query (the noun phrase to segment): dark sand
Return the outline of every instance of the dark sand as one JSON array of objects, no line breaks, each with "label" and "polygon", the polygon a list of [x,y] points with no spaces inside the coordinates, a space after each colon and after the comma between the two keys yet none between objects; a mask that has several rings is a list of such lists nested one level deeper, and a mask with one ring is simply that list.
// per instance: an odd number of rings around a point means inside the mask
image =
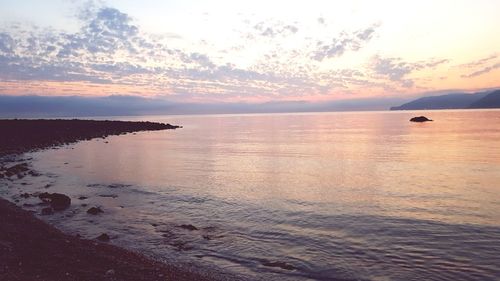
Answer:
[{"label": "dark sand", "polygon": [[[37,218],[32,214],[5,200],[0,198],[0,280],[131,280],[221,280],[220,274],[216,277],[210,272],[195,272],[189,269],[159,262],[115,246],[95,240],[87,240],[65,234]],[[140,122],[62,120],[0,120],[0,156],[6,156],[82,140],[137,131],[151,130],[174,129],[178,127],[167,124]],[[1,170],[3,177],[7,177],[7,171],[4,166]],[[0,162],[0,168],[4,164]]]}]

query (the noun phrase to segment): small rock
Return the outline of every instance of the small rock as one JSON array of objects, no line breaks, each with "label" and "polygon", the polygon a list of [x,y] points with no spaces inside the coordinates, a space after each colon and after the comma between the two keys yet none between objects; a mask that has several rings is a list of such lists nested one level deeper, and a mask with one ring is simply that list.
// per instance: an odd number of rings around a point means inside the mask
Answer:
[{"label": "small rock", "polygon": [[45,207],[47,208],[43,208],[41,211],[41,214],[44,215],[52,215],[54,213],[52,207]]},{"label": "small rock", "polygon": [[96,239],[103,242],[108,242],[110,239],[109,235],[105,234],[107,233],[102,233],[104,234],[99,235]]},{"label": "small rock", "polygon": [[123,188],[131,186],[131,185],[126,184],[114,183],[115,184],[110,184],[106,187],[111,188]]},{"label": "small rock", "polygon": [[101,194],[98,196],[106,198],[116,198],[119,196],[115,194]]},{"label": "small rock", "polygon": [[111,276],[115,274],[115,271],[113,269],[109,269],[111,270],[106,271],[105,275],[107,276]]},{"label": "small rock", "polygon": [[92,215],[96,215],[100,213],[103,213],[103,210],[99,207],[92,207],[86,211],[88,212],[87,213]]},{"label": "small rock", "polygon": [[28,174],[34,177],[37,177],[41,175],[41,174],[34,171],[29,171]]},{"label": "small rock", "polygon": [[178,227],[188,230],[192,231],[197,230],[198,230],[198,228],[190,224],[182,224],[184,225],[179,225]]},{"label": "small rock", "polygon": [[29,171],[28,164],[26,163],[22,163],[13,166],[6,169],[6,171],[9,176],[12,175],[18,174]]},{"label": "small rock", "polygon": [[82,200],[88,199],[89,198],[85,196],[81,196],[77,199]]},{"label": "small rock", "polygon": [[30,197],[31,195],[28,193],[24,193],[20,195],[20,197],[25,198],[25,199]]},{"label": "small rock", "polygon": [[193,249],[193,247],[189,245],[188,246],[188,242],[182,241],[176,241],[170,244],[170,245],[174,246],[178,251],[188,251]]}]

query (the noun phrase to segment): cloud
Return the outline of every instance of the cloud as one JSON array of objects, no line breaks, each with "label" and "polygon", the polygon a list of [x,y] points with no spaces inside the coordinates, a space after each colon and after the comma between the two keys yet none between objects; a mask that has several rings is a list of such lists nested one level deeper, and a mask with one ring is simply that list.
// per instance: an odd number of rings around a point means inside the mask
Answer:
[{"label": "cloud", "polygon": [[97,7],[91,1],[79,13],[78,17],[83,23],[79,31],[75,33],[70,33],[48,29],[32,29],[26,28],[22,30],[17,26],[12,30],[0,33],[0,78],[18,80],[80,81],[85,81],[93,83],[104,83],[119,82],[129,76],[141,74],[153,74],[156,68],[148,66],[144,63],[147,59],[164,59],[175,52],[166,48],[156,40],[140,33],[139,29],[128,15],[116,9],[107,7]]},{"label": "cloud", "polygon": [[322,61],[329,58],[339,57],[343,55],[346,51],[357,51],[361,49],[365,44],[371,40],[376,30],[379,25],[377,24],[369,27],[365,29],[355,31],[351,33],[343,32],[338,36],[334,38],[329,42],[325,42],[319,41],[316,45],[316,50],[312,51],[311,58],[317,61]]},{"label": "cloud", "polygon": [[55,62],[49,63],[44,63],[38,60],[17,56],[6,56],[0,55],[0,78],[8,80],[35,80],[68,81],[86,81],[96,83],[110,83],[111,81],[106,79],[87,74],[82,65],[78,62],[66,63],[59,63]]},{"label": "cloud", "polygon": [[485,67],[479,70],[466,75],[462,75],[463,78],[471,78],[475,77],[488,73],[492,71],[500,68],[500,63],[496,63],[496,64]]},{"label": "cloud", "polygon": [[377,55],[372,58],[370,67],[376,76],[386,78],[392,81],[400,82],[403,87],[412,87],[414,84],[413,80],[407,78],[407,76],[413,72],[428,68],[434,68],[442,64],[449,62],[449,60],[445,59],[432,59],[427,61],[413,62],[407,62],[400,58],[385,58]]},{"label": "cloud", "polygon": [[462,78],[471,78],[479,76],[490,72],[496,69],[500,68],[500,62],[496,59],[499,57],[497,53],[463,64],[459,65],[456,67],[471,69],[468,74],[461,75]]},{"label": "cloud", "polygon": [[199,64],[200,66],[211,69],[215,68],[216,66],[207,55],[198,53],[191,53],[189,57],[190,60]]},{"label": "cloud", "polygon": [[399,58],[382,58],[376,55],[373,59],[373,63],[372,67],[375,73],[386,76],[393,81],[398,81],[408,74],[415,70],[415,66],[411,64],[404,62]]},{"label": "cloud", "polygon": [[14,45],[15,43],[12,37],[8,34],[4,33],[0,33],[0,51],[4,53],[9,54],[13,52],[15,46]]},{"label": "cloud", "polygon": [[[443,62],[436,60],[414,63],[405,62],[399,58],[378,58],[372,61],[369,69],[332,69],[327,59],[341,56],[348,52],[355,52],[366,46],[377,34],[378,23],[352,32],[344,31],[327,43],[320,42],[316,39],[305,37],[303,46],[296,46],[295,39],[301,39],[307,29],[294,22],[285,22],[278,20],[245,23],[243,34],[252,34],[252,41],[237,42],[239,47],[226,51],[233,55],[234,60],[211,42],[198,45],[187,40],[167,35],[157,35],[144,32],[131,16],[119,10],[90,0],[78,13],[79,28],[72,32],[45,28],[35,28],[27,26],[0,27],[0,89],[4,93],[38,93],[37,88],[46,93],[54,94],[54,90],[60,90],[57,94],[65,95],[85,93],[101,94],[128,93],[147,95],[167,95],[174,100],[246,100],[307,99],[311,97],[318,99],[329,99],[346,93],[353,94],[360,89],[387,88],[384,78],[407,86],[413,83],[407,76],[418,68],[433,68]],[[324,18],[318,18],[318,23],[325,22]],[[241,30],[236,30],[237,34],[242,35]],[[239,62],[240,55],[243,62]]]},{"label": "cloud", "polygon": [[264,22],[259,22],[252,27],[257,31],[259,36],[274,38],[280,36],[286,36],[291,35],[296,33],[300,30],[297,26],[289,24],[285,24],[281,22],[270,22],[272,23]]},{"label": "cloud", "polygon": [[[186,97],[193,96],[206,97],[210,96],[253,97],[299,96],[305,93],[328,93],[329,87],[337,83],[318,83],[315,73],[296,73],[301,67],[295,69],[288,63],[278,62],[281,67],[267,68],[268,62],[257,63],[247,68],[241,68],[229,63],[217,61],[202,51],[169,48],[165,43],[165,38],[141,32],[130,16],[114,8],[96,5],[90,1],[77,15],[82,25],[77,32],[71,33],[49,29],[18,28],[0,32],[0,79],[12,81],[85,82],[101,85],[101,89],[109,84],[109,91],[115,91],[117,85],[143,86],[154,92],[161,93],[168,92],[173,95],[181,94]],[[285,36],[299,32],[297,26],[275,21],[273,25],[258,24],[256,28],[260,31],[261,36]],[[287,58],[277,55],[274,60],[282,60]],[[22,88],[23,82],[19,82]]]},{"label": "cloud", "polygon": [[484,64],[496,59],[498,56],[497,54],[493,54],[493,55],[488,56],[468,63],[459,65],[458,67],[465,68],[471,68],[484,65]]},{"label": "cloud", "polygon": [[126,50],[129,52],[137,52],[137,46],[143,43],[138,36],[138,27],[132,24],[132,19],[127,15],[114,8],[103,7],[92,14],[88,11],[84,14],[90,17],[88,18],[80,17],[85,23],[80,32],[76,34],[60,34],[61,40],[61,45],[57,56],[61,58],[80,55],[82,51],[86,51],[92,54],[100,53],[105,54],[113,54],[120,50]]}]

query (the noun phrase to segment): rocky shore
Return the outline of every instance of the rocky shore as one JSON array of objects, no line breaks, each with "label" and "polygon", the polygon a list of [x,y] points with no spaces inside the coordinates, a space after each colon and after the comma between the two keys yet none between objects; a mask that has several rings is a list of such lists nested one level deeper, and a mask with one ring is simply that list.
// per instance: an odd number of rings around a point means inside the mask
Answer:
[{"label": "rocky shore", "polygon": [[[160,262],[109,244],[103,239],[88,240],[65,234],[37,218],[30,212],[22,209],[10,202],[0,198],[0,280],[133,280],[221,280],[221,276],[216,277],[210,272],[200,272],[187,268]],[[22,177],[37,172],[30,170],[27,163],[12,165],[4,160],[24,152],[76,142],[76,141],[146,130],[155,130],[174,129],[179,127],[167,124],[144,122],[98,121],[82,120],[0,120],[0,161],[0,181],[8,182],[11,177]],[[64,194],[52,193],[42,193],[37,196],[43,203],[47,204],[47,212],[62,211],[71,204],[71,199]]]},{"label": "rocky shore", "polygon": [[87,140],[100,137],[104,138],[109,135],[117,135],[140,131],[149,131],[171,129],[176,129],[181,127],[168,124],[148,122],[114,121],[75,120],[63,120],[59,119],[51,120],[46,120],[42,119],[38,120],[13,119],[11,120],[0,120],[0,156],[10,154],[23,153],[32,150],[72,143],[82,140]]}]

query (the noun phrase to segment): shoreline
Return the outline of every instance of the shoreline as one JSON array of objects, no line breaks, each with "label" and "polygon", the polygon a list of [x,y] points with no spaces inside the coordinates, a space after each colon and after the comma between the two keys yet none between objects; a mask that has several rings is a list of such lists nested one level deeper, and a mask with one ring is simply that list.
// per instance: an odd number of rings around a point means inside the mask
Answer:
[{"label": "shoreline", "polygon": [[[0,259],[0,280],[7,280],[204,280],[224,280],[223,276],[214,272],[205,272],[160,261],[96,239],[86,239],[66,234],[38,218],[32,212],[25,210],[0,196]],[[0,139],[0,181],[6,183],[3,188],[8,187],[9,178],[21,178],[28,175],[35,176],[29,166],[29,159],[15,165],[11,162],[25,153],[95,138],[105,138],[110,135],[118,135],[140,131],[174,129],[181,127],[168,124],[144,122],[102,121],[80,120],[0,120],[0,132],[5,138]],[[54,207],[50,201],[50,208]]]}]

